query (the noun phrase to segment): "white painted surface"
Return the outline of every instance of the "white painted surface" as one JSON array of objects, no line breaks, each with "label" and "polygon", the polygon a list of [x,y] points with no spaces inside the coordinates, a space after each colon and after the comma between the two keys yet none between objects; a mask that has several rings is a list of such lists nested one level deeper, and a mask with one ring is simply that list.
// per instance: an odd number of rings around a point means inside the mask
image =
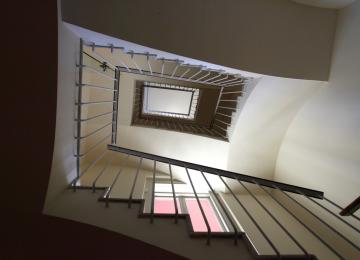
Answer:
[{"label": "white painted surface", "polygon": [[[360,178],[360,50],[360,1],[340,11],[333,56],[332,68],[330,76],[329,87],[321,90],[306,103],[294,119],[287,132],[282,143],[276,165],[275,180],[319,190],[324,191],[325,196],[344,207],[359,196]],[[323,211],[318,210],[317,214],[332,226],[359,245],[360,238],[358,233],[335,221],[333,217]],[[360,259],[359,251],[340,240],[342,252],[353,253],[353,256],[345,259]],[[339,238],[333,232],[322,232],[332,241]],[[306,208],[314,205],[308,201],[305,201]],[[319,224],[314,228],[323,229],[323,225]],[[339,210],[332,208],[335,213]]]},{"label": "white painted surface", "polygon": [[348,204],[359,195],[360,179],[360,60],[360,2],[358,2],[340,12],[329,87],[321,90],[308,101],[295,118],[289,128],[284,138],[277,161],[275,179],[286,182],[324,191],[327,196],[344,206]]},{"label": "white painted surface", "polygon": [[57,99],[56,127],[52,166],[46,199],[46,205],[49,203],[67,187],[70,181],[74,179],[76,175],[74,151],[74,116],[75,84],[75,66],[79,51],[80,38],[72,32],[59,20],[58,26],[59,34],[58,42],[59,46],[58,59],[58,76]]},{"label": "white painted surface", "polygon": [[272,77],[262,77],[248,98],[239,116],[234,130],[232,136],[229,149],[228,169],[232,171],[264,178],[269,179],[273,178],[276,160],[279,148],[283,137],[292,119],[298,110],[309,97],[326,84],[323,82],[288,79]]}]

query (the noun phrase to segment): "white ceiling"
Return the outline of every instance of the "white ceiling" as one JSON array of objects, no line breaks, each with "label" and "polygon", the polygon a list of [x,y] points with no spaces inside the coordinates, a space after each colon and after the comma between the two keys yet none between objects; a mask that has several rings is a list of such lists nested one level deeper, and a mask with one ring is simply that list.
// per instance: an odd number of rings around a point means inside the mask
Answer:
[{"label": "white ceiling", "polygon": [[313,6],[327,8],[339,9],[347,6],[352,3],[356,1],[357,0],[292,0],[292,1],[303,4]]}]

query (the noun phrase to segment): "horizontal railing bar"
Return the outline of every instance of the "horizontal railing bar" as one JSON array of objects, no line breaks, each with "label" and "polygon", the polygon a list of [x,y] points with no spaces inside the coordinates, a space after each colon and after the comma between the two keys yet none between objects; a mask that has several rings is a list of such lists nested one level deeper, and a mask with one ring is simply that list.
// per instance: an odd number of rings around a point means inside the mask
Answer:
[{"label": "horizontal railing bar", "polygon": [[110,69],[115,70],[116,70],[116,65],[115,65],[107,59],[102,56],[102,55],[98,53],[94,50],[92,50],[91,54],[86,52],[85,50],[84,52],[85,54],[93,58],[96,58],[92,56],[94,55],[97,56],[96,60],[98,60],[99,58],[104,62],[102,63],[106,63],[106,67],[107,65]]},{"label": "horizontal railing bar", "polygon": [[[89,105],[94,104],[109,103],[113,103],[117,102],[112,100],[110,101],[95,101],[85,102],[81,102],[80,105]],[[79,105],[80,104],[76,102],[75,105]]]},{"label": "horizontal railing bar", "polygon": [[108,48],[119,49],[124,50],[124,47],[116,46],[108,44],[110,45],[101,45],[90,42],[84,42],[86,41],[82,42],[85,43],[83,44],[89,47],[100,48]]},{"label": "horizontal railing bar", "polygon": [[218,112],[215,113],[217,114],[228,117],[232,118],[233,116],[232,115],[228,115]]},{"label": "horizontal railing bar", "polygon": [[221,129],[226,132],[229,131],[227,129],[223,128],[216,124],[213,125]]},{"label": "horizontal railing bar", "polygon": [[215,118],[214,121],[216,121],[220,122],[229,126],[232,124],[228,123],[227,123],[221,120]]},{"label": "horizontal railing bar", "polygon": [[110,123],[106,124],[90,133],[83,136],[77,137],[79,136],[75,136],[75,140],[76,139],[80,138],[81,140],[89,137],[98,132],[111,125],[115,122],[111,121]]},{"label": "horizontal railing bar", "polygon": [[[85,119],[80,119],[81,122],[84,122],[92,120],[103,116],[108,115],[113,113],[113,111],[109,111],[111,112],[108,112],[100,114],[90,117],[89,117]],[[78,119],[74,119],[74,121],[78,121]]]},{"label": "horizontal railing bar", "polygon": [[238,102],[238,100],[230,100],[220,99],[220,102]]},{"label": "horizontal railing bar", "polygon": [[140,158],[136,172],[133,182],[132,188],[131,189],[128,201],[128,208],[131,208],[133,195],[135,187],[139,173],[141,167],[142,161],[144,159]]},{"label": "horizontal railing bar", "polygon": [[[226,86],[224,85],[230,84],[236,81],[240,80],[240,78],[236,77],[233,78],[225,81],[220,82],[221,86]],[[231,76],[230,74],[229,76]]]},{"label": "horizontal railing bar", "polygon": [[157,54],[151,54],[147,52],[139,52],[127,51],[126,54],[138,55],[150,57],[157,57]]},{"label": "horizontal railing bar", "polygon": [[109,159],[102,169],[101,169],[99,173],[93,182],[92,185],[93,192],[95,193],[95,187],[98,180],[103,174],[106,170],[111,164],[112,162],[115,158],[115,154],[113,154],[113,156],[109,158]]},{"label": "horizontal railing bar", "polygon": [[86,84],[82,83],[84,84],[76,84],[77,87],[81,87],[79,86],[84,87],[95,88],[102,89],[113,92],[115,92],[117,91],[112,88],[105,87],[92,84]]},{"label": "horizontal railing bar", "polygon": [[110,144],[108,144],[108,149],[114,151],[133,155],[135,156],[157,161],[182,167],[186,167],[190,169],[201,171],[216,175],[220,174],[222,176],[234,179],[238,179],[242,181],[252,183],[256,181],[261,185],[272,188],[274,188],[274,184],[283,190],[298,194],[299,190],[300,191],[309,196],[322,199],[323,197],[323,192],[297,186],[274,181],[264,179],[247,175],[210,167],[179,160],[156,155],[138,151]]},{"label": "horizontal railing bar", "polygon": [[90,169],[99,161],[110,151],[107,150],[105,150],[94,160],[80,173],[78,178],[80,179],[80,177],[81,177]]},{"label": "horizontal railing bar", "polygon": [[78,155],[76,154],[73,156],[78,157],[82,157],[88,154],[97,147],[108,138],[111,137],[112,133],[110,133],[110,134],[106,136],[93,146],[87,151],[83,153]]},{"label": "horizontal railing bar", "polygon": [[86,65],[77,65],[75,66],[79,68],[80,67],[81,67],[93,72],[94,72],[100,75],[108,78],[114,81],[117,81],[117,79],[110,76],[102,72],[97,70],[94,68],[90,67]]},{"label": "horizontal railing bar", "polygon": [[140,73],[137,69],[129,68],[129,71],[127,70],[123,67],[118,67],[121,72],[129,73],[134,74],[143,75],[161,78],[171,79],[189,82],[201,84],[204,84],[214,86],[219,86],[219,84],[215,84],[212,82],[197,81],[193,79],[190,78],[192,77],[187,78],[179,76],[173,76],[173,77],[169,74],[162,74],[158,72],[153,71],[153,74],[150,74],[150,72],[145,70],[142,70],[143,73]]},{"label": "horizontal railing bar", "polygon": [[115,178],[114,179],[112,183],[105,192],[103,197],[105,198],[106,206],[107,208],[109,205],[109,197],[112,190],[119,177],[123,170],[127,165],[128,160],[129,156],[129,154],[128,153],[125,159],[123,159],[123,163],[125,160],[125,164],[121,164],[120,167],[119,171],[117,173]]},{"label": "horizontal railing bar", "polygon": [[240,110],[238,108],[234,108],[221,106],[218,106],[218,108],[220,108],[232,110]]},{"label": "horizontal railing bar", "polygon": [[[228,138],[229,137],[225,136],[217,131],[216,129],[213,129],[213,132],[217,134],[221,137],[227,140]],[[227,132],[226,131],[226,133],[227,133]]]},{"label": "horizontal railing bar", "polygon": [[221,95],[230,94],[242,93],[246,93],[246,91],[237,91],[225,92],[223,91]]},{"label": "horizontal railing bar", "polygon": [[243,85],[244,83],[244,81],[238,81],[240,82],[236,82],[222,86],[225,88],[230,87]]}]

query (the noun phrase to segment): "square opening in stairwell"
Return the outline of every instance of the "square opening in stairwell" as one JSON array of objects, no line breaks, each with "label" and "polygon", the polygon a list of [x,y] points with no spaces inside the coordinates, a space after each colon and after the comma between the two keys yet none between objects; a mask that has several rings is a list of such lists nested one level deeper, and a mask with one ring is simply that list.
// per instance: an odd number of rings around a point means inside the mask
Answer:
[{"label": "square opening in stairwell", "polygon": [[147,115],[169,117],[186,119],[191,120],[195,119],[196,112],[198,101],[199,89],[186,87],[167,84],[150,82],[144,82],[142,88],[142,100],[141,104],[142,104],[141,110],[143,115]]}]

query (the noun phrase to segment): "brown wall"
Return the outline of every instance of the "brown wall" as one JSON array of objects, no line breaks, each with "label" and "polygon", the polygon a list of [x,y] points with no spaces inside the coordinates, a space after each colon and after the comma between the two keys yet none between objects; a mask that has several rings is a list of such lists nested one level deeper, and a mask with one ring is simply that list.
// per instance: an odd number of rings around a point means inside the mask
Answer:
[{"label": "brown wall", "polygon": [[102,1],[90,0],[63,0],[63,19],[67,22],[81,26],[102,33],[157,49],[225,66],[258,73],[283,77],[305,79],[324,80],[328,79],[331,54],[337,14],[335,10],[317,8],[303,5],[287,0],[189,0],[178,1],[158,0],[147,1],[141,0],[118,1],[114,0]]},{"label": "brown wall", "polygon": [[103,257],[110,259],[139,259],[146,256],[155,259],[184,259],[166,251],[112,232],[87,225],[42,215],[42,211],[51,165],[55,127],[57,83],[57,10],[56,1],[38,3],[27,1],[21,3],[6,1],[0,10],[5,28],[2,32],[7,34],[2,40],[5,45],[2,62],[5,70],[1,77],[7,81],[2,85],[4,89],[1,102],[3,118],[1,148],[2,184],[1,217],[3,222],[1,226],[1,242],[0,259],[91,259]]}]

